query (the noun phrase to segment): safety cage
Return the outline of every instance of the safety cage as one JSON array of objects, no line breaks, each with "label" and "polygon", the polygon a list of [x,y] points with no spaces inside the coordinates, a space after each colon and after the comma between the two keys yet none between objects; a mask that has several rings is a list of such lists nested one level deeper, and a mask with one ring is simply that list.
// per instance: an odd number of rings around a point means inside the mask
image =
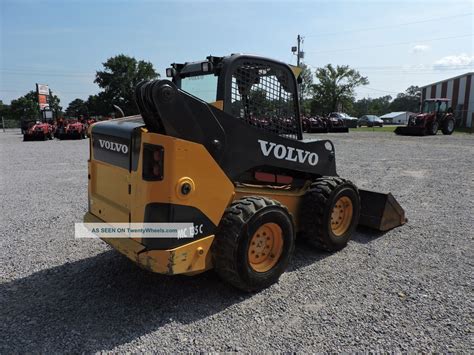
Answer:
[{"label": "safety cage", "polygon": [[242,120],[251,125],[264,130],[293,139],[302,139],[298,106],[296,78],[288,65],[272,60],[263,60],[256,56],[242,55],[232,55],[228,57],[217,57],[209,56],[206,61],[181,64],[173,64],[168,76],[172,76],[175,83],[181,88],[181,78],[191,76],[211,74],[219,77],[216,97],[216,101],[222,101],[224,111]]},{"label": "safety cage", "polygon": [[230,113],[235,117],[239,118],[256,127],[294,139],[298,139],[299,121],[297,106],[295,80],[292,72],[288,69],[268,62],[260,63],[256,61],[246,60],[237,63],[232,71],[232,75],[230,91]]}]

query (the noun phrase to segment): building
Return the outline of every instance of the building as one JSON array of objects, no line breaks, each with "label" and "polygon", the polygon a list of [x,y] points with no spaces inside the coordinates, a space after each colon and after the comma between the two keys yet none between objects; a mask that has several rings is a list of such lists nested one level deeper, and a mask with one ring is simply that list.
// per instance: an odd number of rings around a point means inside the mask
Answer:
[{"label": "building", "polygon": [[412,112],[391,112],[379,117],[387,124],[407,124],[409,116],[413,114]]},{"label": "building", "polygon": [[437,82],[421,87],[422,91],[422,100],[432,98],[447,98],[451,100],[451,106],[454,111],[455,116],[459,121],[459,125],[462,127],[472,127],[474,119],[474,84],[473,71],[465,74],[441,81]]}]

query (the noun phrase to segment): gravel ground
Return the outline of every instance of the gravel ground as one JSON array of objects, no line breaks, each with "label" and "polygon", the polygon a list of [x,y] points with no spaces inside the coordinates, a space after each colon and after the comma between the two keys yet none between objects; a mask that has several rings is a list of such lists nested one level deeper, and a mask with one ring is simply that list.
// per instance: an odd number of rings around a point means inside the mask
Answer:
[{"label": "gravel ground", "polygon": [[72,224],[81,220],[87,208],[87,141],[22,142],[18,132],[10,131],[0,134],[1,211],[0,353],[25,352],[168,351],[370,351],[473,352],[473,286],[474,136],[465,134],[429,137],[398,137],[389,133],[372,133],[328,134],[335,144],[339,174],[354,181],[360,187],[392,192],[407,212],[409,224],[384,234],[358,230],[345,250],[334,254],[320,253],[299,242],[290,268],[281,278],[279,283],[257,294],[244,294],[224,284],[212,271],[193,277],[155,275],[142,270],[98,240],[74,240]]}]

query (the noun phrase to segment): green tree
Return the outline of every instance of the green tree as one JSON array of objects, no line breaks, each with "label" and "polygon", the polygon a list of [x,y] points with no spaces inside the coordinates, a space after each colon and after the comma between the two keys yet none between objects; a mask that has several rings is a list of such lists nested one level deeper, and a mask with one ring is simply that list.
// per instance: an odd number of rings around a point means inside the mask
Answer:
[{"label": "green tree", "polygon": [[419,107],[421,96],[421,89],[417,86],[411,86],[403,93],[399,93],[393,101],[390,106],[390,111],[402,111],[417,112],[419,111]]},{"label": "green tree", "polygon": [[76,99],[70,102],[66,110],[66,114],[69,116],[74,116],[76,117],[82,115],[84,116],[88,115],[88,108],[85,101],[79,98],[76,98]]},{"label": "green tree", "polygon": [[62,106],[60,106],[60,101],[59,97],[53,94],[51,90],[49,92],[49,104],[50,108],[53,112],[55,117],[59,117],[62,113]]},{"label": "green tree", "polygon": [[324,67],[316,69],[316,78],[318,82],[312,86],[314,94],[311,109],[312,113],[325,114],[336,111],[341,107],[345,110],[349,110],[354,102],[354,89],[358,87],[369,83],[368,79],[360,74],[357,70],[353,69],[346,65],[333,67],[330,63]]},{"label": "green tree", "polygon": [[301,80],[300,87],[300,97],[302,115],[303,114],[309,113],[310,109],[310,103],[312,95],[313,78],[313,74],[310,68],[305,64],[303,63],[299,65],[302,69],[300,76]]},{"label": "green tree", "polygon": [[150,62],[146,62],[142,60],[138,61],[134,58],[121,54],[114,57],[110,58],[103,64],[104,70],[96,72],[96,77],[94,82],[98,84],[104,90],[103,95],[96,97],[105,100],[104,103],[112,108],[113,104],[117,105],[122,108],[126,115],[134,114],[138,112],[134,97],[134,90],[137,84],[142,81],[158,78],[159,74],[154,70],[153,66]]},{"label": "green tree", "polygon": [[351,114],[356,117],[360,117],[367,114],[375,115],[379,116],[387,113],[391,111],[390,108],[392,98],[389,94],[381,97],[372,99],[373,98],[364,98],[353,103]]},{"label": "green tree", "polygon": [[96,95],[90,95],[86,102],[87,109],[90,116],[109,116],[114,110],[111,101],[107,97],[105,92],[101,92]]},{"label": "green tree", "polygon": [[37,93],[35,91],[31,91],[23,96],[11,101],[10,110],[10,118],[16,120],[21,120],[22,118],[31,119],[38,119],[40,114],[38,101],[37,97]]}]

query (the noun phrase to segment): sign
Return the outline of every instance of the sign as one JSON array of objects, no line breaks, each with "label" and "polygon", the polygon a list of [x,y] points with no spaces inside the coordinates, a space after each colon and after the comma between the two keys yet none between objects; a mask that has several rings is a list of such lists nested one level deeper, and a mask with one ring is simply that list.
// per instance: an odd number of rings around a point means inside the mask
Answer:
[{"label": "sign", "polygon": [[47,95],[39,94],[38,96],[38,100],[40,108],[40,110],[43,110],[49,108],[48,97]]},{"label": "sign", "polygon": [[38,95],[44,95],[48,96],[49,94],[49,89],[48,85],[42,84],[36,84],[37,88],[37,91]]},{"label": "sign", "polygon": [[44,84],[40,84],[36,84],[38,98],[38,102],[39,104],[40,110],[49,109],[49,94],[50,94],[49,90],[49,86]]}]

